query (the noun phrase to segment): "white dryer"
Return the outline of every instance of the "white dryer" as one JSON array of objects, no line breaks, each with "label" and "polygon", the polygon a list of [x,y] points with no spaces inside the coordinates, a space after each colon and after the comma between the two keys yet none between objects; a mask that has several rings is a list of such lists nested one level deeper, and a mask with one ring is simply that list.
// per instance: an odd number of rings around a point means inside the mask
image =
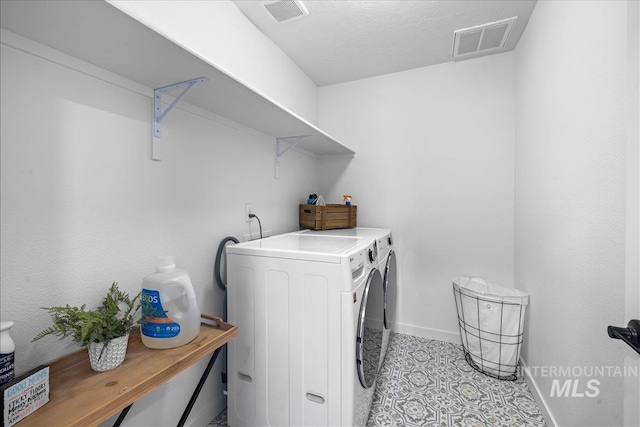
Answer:
[{"label": "white dryer", "polygon": [[374,238],[326,236],[291,233],[227,247],[228,301],[228,320],[239,327],[239,335],[228,343],[229,359],[228,421],[230,426],[261,425],[364,425],[368,418],[380,360],[383,333],[380,323],[372,320],[383,315],[381,306],[373,302],[383,297],[383,279],[375,264],[370,262],[368,254],[377,244]]},{"label": "white dryer", "polygon": [[356,227],[349,229],[319,230],[302,230],[297,233],[322,236],[350,237],[371,238],[375,239],[375,243],[367,253],[368,260],[381,272],[383,279],[383,297],[372,295],[373,302],[382,306],[384,311],[374,319],[383,325],[383,335],[380,367],[387,353],[390,334],[391,330],[395,329],[395,316],[398,304],[398,297],[396,255],[393,245],[391,229],[379,228]]},{"label": "white dryer", "polygon": [[393,245],[393,238],[390,230],[384,229],[381,234],[377,237],[378,261],[378,268],[383,276],[384,301],[383,304],[383,322],[384,326],[383,331],[381,362],[384,361],[388,348],[389,340],[391,331],[395,328],[395,321],[398,303],[397,267],[396,254]]}]

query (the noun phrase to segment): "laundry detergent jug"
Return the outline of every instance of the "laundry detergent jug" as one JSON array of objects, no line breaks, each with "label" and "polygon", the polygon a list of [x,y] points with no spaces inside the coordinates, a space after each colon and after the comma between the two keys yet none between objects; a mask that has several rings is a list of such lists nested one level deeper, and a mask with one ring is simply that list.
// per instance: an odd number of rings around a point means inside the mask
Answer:
[{"label": "laundry detergent jug", "polygon": [[142,282],[141,305],[141,339],[144,345],[150,348],[163,349],[178,347],[187,344],[198,336],[200,325],[200,311],[197,304],[194,290],[188,272],[176,269],[172,256],[165,256],[158,259],[156,272],[145,277]]}]

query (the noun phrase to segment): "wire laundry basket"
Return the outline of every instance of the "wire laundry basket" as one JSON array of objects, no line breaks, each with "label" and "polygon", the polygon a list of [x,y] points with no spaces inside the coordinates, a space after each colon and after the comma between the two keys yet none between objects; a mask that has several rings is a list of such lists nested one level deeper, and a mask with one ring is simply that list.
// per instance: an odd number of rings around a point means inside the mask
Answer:
[{"label": "wire laundry basket", "polygon": [[479,278],[460,277],[453,279],[453,287],[463,348],[467,362],[475,369],[489,376],[504,380],[516,380],[521,346],[523,339],[525,311],[529,301],[529,294],[518,290],[504,287]]}]

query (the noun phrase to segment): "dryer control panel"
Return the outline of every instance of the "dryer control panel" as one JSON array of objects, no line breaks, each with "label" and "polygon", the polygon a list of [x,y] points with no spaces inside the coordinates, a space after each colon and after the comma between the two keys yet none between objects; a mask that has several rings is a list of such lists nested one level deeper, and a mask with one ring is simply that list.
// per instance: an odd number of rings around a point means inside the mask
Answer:
[{"label": "dryer control panel", "polygon": [[373,244],[368,247],[367,251],[367,255],[368,261],[372,264],[376,263],[377,262],[378,254],[378,245],[376,240],[374,240]]},{"label": "dryer control panel", "polygon": [[363,249],[353,254],[349,258],[350,266],[352,277],[354,280],[362,275],[365,269],[366,261],[366,251],[367,250]]}]

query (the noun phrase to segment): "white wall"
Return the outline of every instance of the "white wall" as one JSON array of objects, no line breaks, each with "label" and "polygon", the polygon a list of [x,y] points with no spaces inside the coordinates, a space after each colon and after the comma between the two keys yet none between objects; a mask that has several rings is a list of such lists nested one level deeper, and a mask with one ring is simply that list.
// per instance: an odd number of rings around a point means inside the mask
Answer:
[{"label": "white wall", "polygon": [[[630,348],[607,337],[607,325],[627,325],[624,316],[626,125],[626,1],[545,1],[538,3],[516,50],[515,251],[515,286],[531,293],[531,300],[523,358],[528,365],[554,367],[575,366],[580,367],[623,366],[623,356]],[[600,377],[599,396],[592,397],[550,397],[553,380],[567,380],[540,372],[532,378],[557,423],[564,426],[622,425],[623,379],[619,377]],[[585,392],[588,376],[573,376],[568,378],[581,381],[576,392]]]},{"label": "white wall", "polygon": [[[626,223],[625,298],[625,322],[631,319],[640,319],[640,2],[633,0],[627,0],[627,84],[628,90],[627,125],[627,180],[626,184],[627,196]],[[625,378],[624,391],[624,425],[640,425],[640,375],[635,378],[631,377]],[[630,369],[635,369],[640,373],[640,355],[628,349],[625,355],[625,365]]]},{"label": "white wall", "polygon": [[308,76],[278,47],[248,20],[230,0],[201,1],[197,0],[148,0],[144,1],[118,0],[106,0],[111,4],[225,72],[231,75],[239,81],[293,112],[313,124],[317,124],[317,108],[318,88]]},{"label": "white wall", "polygon": [[[1,212],[0,255],[1,286],[0,311],[3,320],[15,320],[12,336],[16,344],[16,369],[18,373],[76,350],[76,345],[49,337],[32,344],[30,339],[51,322],[43,307],[68,304],[96,306],[112,282],[117,281],[122,289],[134,294],[139,291],[142,278],[154,270],[157,255],[173,254],[178,267],[190,272],[202,312],[221,316],[223,294],[213,282],[213,265],[218,244],[226,235],[240,236],[250,231],[244,219],[244,204],[251,201],[264,226],[277,234],[298,228],[297,206],[316,185],[316,160],[292,150],[278,180],[273,179],[274,141],[185,104],[173,110],[163,122],[163,162],[150,161],[152,90],[140,86],[3,31],[1,58]],[[125,423],[129,425],[175,425],[206,364],[204,360],[134,405]],[[224,407],[219,360],[192,414],[204,426]],[[28,53],[34,51],[63,65]],[[8,41],[22,50],[5,45]]]},{"label": "white wall", "polygon": [[358,209],[358,225],[390,227],[394,234],[398,257],[400,307],[397,315],[401,332],[460,342],[451,280],[458,276],[480,276],[507,286],[513,286],[513,222],[514,130],[513,53],[506,53],[468,61],[444,64],[320,88],[319,125],[329,133],[349,143],[357,152],[356,159],[323,161],[319,164],[322,193],[328,202],[341,202],[343,193],[351,194]]}]

